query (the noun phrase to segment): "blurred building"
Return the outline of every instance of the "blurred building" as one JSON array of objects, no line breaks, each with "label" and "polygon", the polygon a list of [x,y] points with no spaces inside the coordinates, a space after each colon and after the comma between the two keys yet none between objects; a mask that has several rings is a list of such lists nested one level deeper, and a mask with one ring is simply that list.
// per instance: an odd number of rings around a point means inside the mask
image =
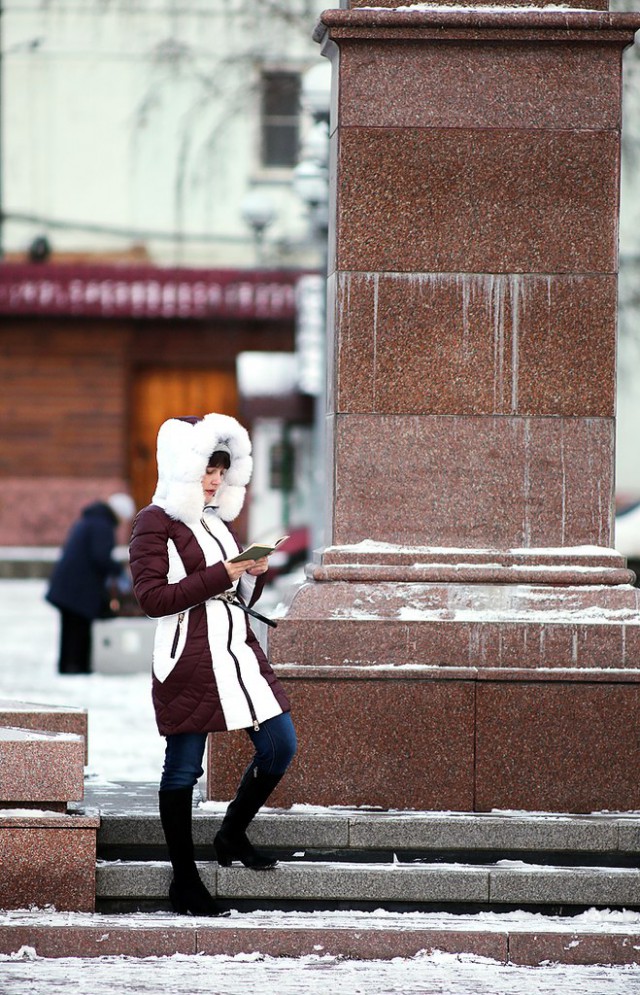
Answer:
[{"label": "blurred building", "polygon": [[301,107],[303,75],[322,60],[310,35],[324,3],[313,0],[135,0],[56,0],[55,5],[5,0],[2,11],[0,346],[0,545],[59,544],[80,505],[115,490],[130,489],[139,506],[148,502],[155,486],[155,434],[166,416],[219,410],[240,418],[254,436],[257,476],[242,530],[252,536],[305,524],[309,511],[304,481],[312,438],[313,398],[304,385],[304,358],[296,354],[297,295],[300,278],[317,272],[323,260],[292,182],[303,139],[314,121]]}]

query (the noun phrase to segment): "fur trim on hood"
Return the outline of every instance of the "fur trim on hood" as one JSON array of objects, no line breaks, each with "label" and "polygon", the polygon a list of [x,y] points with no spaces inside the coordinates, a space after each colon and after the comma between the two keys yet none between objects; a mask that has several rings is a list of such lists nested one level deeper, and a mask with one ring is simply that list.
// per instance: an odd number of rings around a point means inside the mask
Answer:
[{"label": "fur trim on hood", "polygon": [[174,418],[164,422],[159,429],[157,443],[158,483],[152,502],[160,505],[171,517],[187,524],[200,521],[204,504],[202,481],[210,455],[219,443],[226,445],[230,452],[230,466],[216,495],[217,515],[226,522],[237,518],[244,502],[246,487],[250,479],[252,470],[251,443],[247,431],[232,417],[211,412],[199,420]]}]

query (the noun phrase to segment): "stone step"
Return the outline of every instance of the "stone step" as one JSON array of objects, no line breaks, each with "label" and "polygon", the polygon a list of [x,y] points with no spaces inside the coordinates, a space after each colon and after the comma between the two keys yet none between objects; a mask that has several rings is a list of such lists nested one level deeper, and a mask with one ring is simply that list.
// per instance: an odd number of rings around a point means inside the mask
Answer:
[{"label": "stone step", "polygon": [[458,916],[428,913],[352,912],[234,912],[226,919],[182,917],[166,913],[118,915],[81,915],[51,911],[24,910],[4,913],[0,919],[0,955],[16,954],[22,947],[33,949],[41,958],[113,956],[143,957],[199,954],[232,956],[251,955],[295,957],[326,955],[362,960],[412,957],[422,951],[475,954],[505,964],[535,965],[546,962],[573,964],[631,964],[640,962],[640,917],[628,914],[625,921],[614,912],[566,918],[518,913]]},{"label": "stone step", "polygon": [[96,811],[74,814],[29,808],[25,809],[0,809],[0,909],[10,909],[33,905],[53,905],[57,910],[93,911],[95,906],[96,834],[100,819]]},{"label": "stone step", "polygon": [[[215,862],[199,863],[200,873],[210,892],[228,907],[240,902],[256,905],[273,903],[286,907],[324,907],[442,909],[448,907],[481,908],[517,907],[576,908],[600,907],[633,909],[640,908],[640,870],[627,868],[534,865],[510,861],[484,865],[425,863],[354,864],[296,860],[280,863],[274,871],[258,873],[236,865],[230,868],[219,867]],[[169,863],[162,861],[98,861],[96,883],[97,909],[165,908],[172,871]]]},{"label": "stone step", "polygon": [[[635,863],[640,849],[640,817],[636,814],[569,816],[558,814],[498,813],[480,814],[454,813],[393,813],[327,809],[306,813],[295,808],[291,810],[263,810],[251,825],[250,836],[256,845],[280,851],[303,851],[310,856],[315,852],[349,855],[370,859],[375,852],[383,859],[406,854],[439,856],[459,853],[467,860],[481,861],[489,854],[503,856],[536,855],[536,862],[548,863],[562,854],[571,864],[582,857],[588,863],[600,862],[621,865]],[[157,811],[118,813],[102,810],[102,821],[98,836],[98,853],[104,857],[129,854],[134,857],[136,849],[153,853],[164,847],[164,839]],[[224,814],[224,806],[209,804],[193,812],[193,832],[196,845],[205,856]]]}]

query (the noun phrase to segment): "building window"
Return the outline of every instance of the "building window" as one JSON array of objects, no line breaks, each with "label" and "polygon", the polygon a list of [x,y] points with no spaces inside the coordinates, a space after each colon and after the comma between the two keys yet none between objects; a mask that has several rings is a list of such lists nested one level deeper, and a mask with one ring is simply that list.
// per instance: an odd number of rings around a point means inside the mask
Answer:
[{"label": "building window", "polygon": [[293,167],[297,163],[299,148],[299,123],[300,77],[298,73],[269,71],[262,74],[262,84],[261,129],[262,133],[261,152],[262,166],[267,167]]}]

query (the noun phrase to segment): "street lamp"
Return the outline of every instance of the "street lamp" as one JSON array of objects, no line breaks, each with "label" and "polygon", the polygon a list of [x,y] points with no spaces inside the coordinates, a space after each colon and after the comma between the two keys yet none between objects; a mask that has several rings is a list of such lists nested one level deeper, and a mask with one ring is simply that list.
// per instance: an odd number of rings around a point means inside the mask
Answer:
[{"label": "street lamp", "polygon": [[241,214],[244,221],[252,230],[254,238],[256,251],[256,261],[259,265],[264,263],[264,238],[266,229],[272,224],[276,216],[276,210],[270,197],[261,190],[255,188],[249,190],[245,195],[240,206]]},{"label": "street lamp", "polygon": [[[320,158],[322,154],[319,143],[317,143],[318,152],[314,158],[304,158],[293,170],[293,189],[307,207],[310,215],[316,236],[325,236],[328,226],[328,201],[329,197],[328,178],[328,169],[325,150],[323,162]],[[327,128],[321,123],[319,128]],[[324,147],[327,148],[328,136]]]},{"label": "street lamp", "polygon": [[309,69],[302,77],[301,96],[301,105],[310,122],[301,146],[299,164],[294,168],[293,183],[294,190],[307,207],[311,217],[315,237],[326,252],[326,241],[328,225],[329,178],[329,130],[331,75],[331,66],[328,61],[324,60]]},{"label": "street lamp", "polygon": [[331,63],[324,59],[306,71],[302,78],[301,97],[302,108],[316,121],[320,120],[329,121],[332,72]]}]

